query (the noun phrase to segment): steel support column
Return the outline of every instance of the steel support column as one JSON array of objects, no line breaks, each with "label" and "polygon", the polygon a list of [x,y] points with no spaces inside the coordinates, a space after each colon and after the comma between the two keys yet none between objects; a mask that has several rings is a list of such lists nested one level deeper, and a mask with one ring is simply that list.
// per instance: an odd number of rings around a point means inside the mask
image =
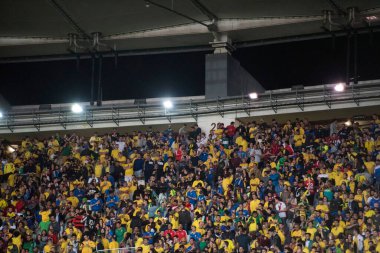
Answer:
[{"label": "steel support column", "polygon": [[145,107],[143,107],[140,105],[139,104],[137,110],[139,119],[142,123],[143,124],[145,125],[145,115],[146,111]]},{"label": "steel support column", "polygon": [[324,101],[329,108],[330,110],[332,105],[331,100],[332,100],[331,96],[331,92],[326,86],[325,84],[324,87]]},{"label": "steel support column", "polygon": [[87,111],[86,109],[85,115],[85,119],[87,124],[92,128],[94,124],[94,118],[93,111],[92,109],[88,109]]},{"label": "steel support column", "polygon": [[296,93],[296,102],[298,106],[301,110],[302,111],[304,111],[304,94],[299,92],[297,88]]},{"label": "steel support column", "polygon": [[9,115],[8,113],[6,120],[6,124],[8,129],[13,133],[14,131],[14,121],[15,123],[14,115]]},{"label": "steel support column", "polygon": [[116,107],[112,108],[112,119],[117,126],[119,126],[120,120],[119,121],[120,112],[119,108],[114,108]]},{"label": "steel support column", "polygon": [[37,113],[33,115],[33,124],[36,129],[38,130],[36,131],[40,131],[41,125],[41,121],[40,114],[37,114]]},{"label": "steel support column", "polygon": [[190,100],[190,112],[192,116],[195,120],[197,123],[198,119],[198,113],[197,115],[198,108],[198,104],[195,103],[194,105],[193,100]]},{"label": "steel support column", "polygon": [[59,122],[62,127],[66,130],[67,124],[67,112],[63,111],[60,110],[59,115]]},{"label": "steel support column", "polygon": [[244,94],[242,97],[242,102],[244,109],[244,111],[248,114],[246,115],[251,116],[250,109],[250,107],[251,99],[246,97]]},{"label": "steel support column", "polygon": [[220,98],[218,95],[217,102],[217,111],[219,115],[223,118],[224,118],[224,102],[220,100]]},{"label": "steel support column", "polygon": [[276,114],[278,110],[278,99],[276,94],[275,96],[271,90],[270,95],[270,102],[272,109]]}]

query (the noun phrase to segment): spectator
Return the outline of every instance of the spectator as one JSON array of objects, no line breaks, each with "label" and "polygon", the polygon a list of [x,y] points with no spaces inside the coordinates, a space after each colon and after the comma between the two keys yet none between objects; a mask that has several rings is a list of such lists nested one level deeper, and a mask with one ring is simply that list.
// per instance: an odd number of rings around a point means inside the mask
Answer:
[{"label": "spectator", "polygon": [[111,134],[95,134],[90,138],[69,134],[62,137],[55,135],[45,140],[26,137],[21,142],[18,150],[11,154],[7,153],[7,143],[0,142],[3,188],[0,194],[0,244],[10,252],[30,251],[61,252],[91,252],[102,249],[113,251],[119,247],[132,247],[141,248],[142,252],[174,252],[179,251],[198,252],[257,252],[380,252],[379,230],[380,142],[379,120],[376,115],[367,128],[354,123],[351,128],[335,121],[336,129],[329,134],[330,125],[323,126],[308,120],[287,121],[283,126],[277,120],[242,123],[236,129],[233,122],[225,128],[220,122],[211,133],[203,133],[196,124],[188,132],[184,125],[178,133],[171,126],[163,132],[156,132],[152,129],[126,134],[113,130]]}]

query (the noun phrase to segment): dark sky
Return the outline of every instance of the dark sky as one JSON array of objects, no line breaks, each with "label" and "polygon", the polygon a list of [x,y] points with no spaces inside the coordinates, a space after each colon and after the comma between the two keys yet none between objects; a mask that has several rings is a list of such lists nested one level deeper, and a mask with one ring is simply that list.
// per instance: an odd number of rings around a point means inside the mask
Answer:
[{"label": "dark sky", "polygon": [[[250,73],[267,89],[275,89],[289,87],[296,84],[313,85],[318,84],[340,82],[345,80],[346,38],[341,37],[336,40],[335,49],[332,48],[332,39],[325,39],[237,49],[233,54]],[[106,58],[103,62],[103,99],[108,100],[170,96],[188,96],[204,94],[204,60],[206,52],[194,52],[190,53],[142,56],[124,57],[119,57],[118,68],[115,70],[113,58]],[[76,60],[68,60],[64,61],[0,64],[0,92],[12,105],[31,104],[58,103],[90,100],[90,76],[91,64],[90,60],[81,60],[79,72],[76,68]],[[380,33],[375,33],[371,47],[368,34],[360,35],[358,41],[358,66],[359,80],[380,79]]]}]

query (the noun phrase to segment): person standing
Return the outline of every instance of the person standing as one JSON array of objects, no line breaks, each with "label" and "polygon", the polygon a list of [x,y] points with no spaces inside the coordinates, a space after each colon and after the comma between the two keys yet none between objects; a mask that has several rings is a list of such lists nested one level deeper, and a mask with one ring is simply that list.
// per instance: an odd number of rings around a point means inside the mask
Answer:
[{"label": "person standing", "polygon": [[238,248],[241,247],[244,249],[244,252],[248,252],[249,250],[249,246],[251,241],[251,237],[247,235],[247,234],[244,228],[242,226],[239,228],[240,232],[239,234],[236,238],[237,246]]},{"label": "person standing", "polygon": [[359,231],[355,229],[353,232],[354,236],[353,237],[354,248],[355,252],[362,253],[363,253],[364,244],[363,243],[364,239],[362,235],[357,232]]},{"label": "person standing", "polygon": [[279,197],[276,197],[275,200],[275,208],[286,230],[287,230],[287,225],[286,221],[287,215],[287,207],[285,203],[281,201]]}]

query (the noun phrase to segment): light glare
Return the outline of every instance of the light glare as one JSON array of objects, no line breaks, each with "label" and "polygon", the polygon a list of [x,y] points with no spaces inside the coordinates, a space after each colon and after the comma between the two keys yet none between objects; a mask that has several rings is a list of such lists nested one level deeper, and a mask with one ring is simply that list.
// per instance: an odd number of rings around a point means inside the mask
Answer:
[{"label": "light glare", "polygon": [[82,106],[76,103],[74,105],[73,103],[71,110],[72,108],[72,112],[76,113],[80,113],[84,111],[83,110]]},{"label": "light glare", "polygon": [[258,98],[258,94],[255,92],[249,94],[250,99],[257,99]]},{"label": "light glare", "polygon": [[346,127],[347,126],[351,126],[351,124],[352,124],[350,120],[349,120],[345,122]]},{"label": "light glare", "polygon": [[11,153],[15,152],[15,149],[13,147],[9,146],[8,147],[8,152]]},{"label": "light glare", "polygon": [[163,106],[167,109],[169,109],[173,108],[173,103],[169,100],[167,100],[163,102]]},{"label": "light glare", "polygon": [[377,20],[378,18],[378,17],[373,15],[371,16],[367,16],[366,19],[370,21]]},{"label": "light glare", "polygon": [[3,113],[1,111],[0,113],[0,118],[2,118],[3,117]]},{"label": "light glare", "polygon": [[335,90],[335,91],[339,92],[343,92],[345,89],[345,85],[341,83],[337,84],[336,84],[334,88]]}]

